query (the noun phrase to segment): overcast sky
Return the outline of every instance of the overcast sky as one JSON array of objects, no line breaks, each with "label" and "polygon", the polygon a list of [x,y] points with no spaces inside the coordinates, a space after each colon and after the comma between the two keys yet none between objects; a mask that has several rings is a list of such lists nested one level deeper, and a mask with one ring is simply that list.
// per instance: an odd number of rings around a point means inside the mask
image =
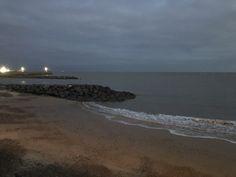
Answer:
[{"label": "overcast sky", "polygon": [[12,66],[25,65],[29,67],[38,67],[41,65],[48,65],[53,68],[62,69],[72,68],[81,71],[194,71],[236,71],[236,0],[0,0],[0,64],[7,64]]}]

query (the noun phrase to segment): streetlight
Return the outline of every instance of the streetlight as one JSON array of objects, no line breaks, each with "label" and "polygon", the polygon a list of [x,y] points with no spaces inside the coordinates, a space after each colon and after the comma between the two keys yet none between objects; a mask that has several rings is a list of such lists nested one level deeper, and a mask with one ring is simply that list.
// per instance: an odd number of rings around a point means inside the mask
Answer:
[{"label": "streetlight", "polygon": [[0,73],[5,73],[10,72],[10,69],[4,66],[3,65],[0,69]]},{"label": "streetlight", "polygon": [[25,67],[21,67],[20,71],[23,72],[25,72]]},{"label": "streetlight", "polygon": [[48,70],[48,67],[44,67],[44,71],[47,72],[48,72],[49,68]]}]

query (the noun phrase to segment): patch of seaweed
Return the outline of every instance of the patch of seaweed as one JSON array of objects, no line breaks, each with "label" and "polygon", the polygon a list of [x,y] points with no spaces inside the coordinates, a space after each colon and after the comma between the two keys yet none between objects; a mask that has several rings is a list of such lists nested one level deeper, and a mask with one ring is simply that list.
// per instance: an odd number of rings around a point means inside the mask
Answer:
[{"label": "patch of seaweed", "polygon": [[111,176],[107,176],[107,174],[104,175],[104,174],[99,171],[96,171],[99,169],[87,168],[87,167],[84,169],[79,168],[77,169],[66,165],[54,164],[45,165],[41,164],[38,164],[34,166],[23,170],[21,170],[16,173],[15,172],[15,177],[111,177],[115,175],[112,175],[110,171],[109,174],[111,174]]},{"label": "patch of seaweed", "polygon": [[24,160],[23,157],[27,151],[19,145],[16,141],[8,139],[3,139],[5,140],[0,140],[0,177],[110,177],[114,176],[110,170],[103,166],[97,165],[87,164],[83,164],[79,166],[70,165],[62,164],[44,164],[30,161],[30,163]]},{"label": "patch of seaweed", "polygon": [[85,164],[81,166],[77,166],[77,167],[64,164],[50,164],[46,165],[44,164],[36,163],[30,167],[26,168],[23,168],[16,173],[14,177],[115,177],[115,176],[110,170],[103,166],[95,165],[91,165]]},{"label": "patch of seaweed", "polygon": [[3,139],[5,140],[0,140],[0,177],[4,177],[12,175],[23,163],[22,156],[24,155],[25,151],[17,142],[9,139]]},{"label": "patch of seaweed", "polygon": [[[62,166],[57,164],[53,164],[47,165],[39,164],[35,166],[27,169],[22,170],[22,171],[15,174],[15,177],[86,177],[86,175],[80,173],[73,169],[69,167]],[[90,177],[89,175],[88,177]]]}]

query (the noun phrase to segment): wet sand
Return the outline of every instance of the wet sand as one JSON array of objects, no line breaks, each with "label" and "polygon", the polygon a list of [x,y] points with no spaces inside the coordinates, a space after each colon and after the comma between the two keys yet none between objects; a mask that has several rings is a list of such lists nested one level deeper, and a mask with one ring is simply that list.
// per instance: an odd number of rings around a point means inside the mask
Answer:
[{"label": "wet sand", "polygon": [[166,131],[146,129],[140,127],[124,125],[108,120],[104,116],[86,110],[82,104],[77,102],[48,97],[40,97],[6,92],[2,91],[0,94],[0,175],[9,174],[13,176],[88,176],[99,176],[104,177],[108,176],[141,177],[236,177],[236,144],[232,144],[224,141],[192,138],[183,137],[172,135]]}]

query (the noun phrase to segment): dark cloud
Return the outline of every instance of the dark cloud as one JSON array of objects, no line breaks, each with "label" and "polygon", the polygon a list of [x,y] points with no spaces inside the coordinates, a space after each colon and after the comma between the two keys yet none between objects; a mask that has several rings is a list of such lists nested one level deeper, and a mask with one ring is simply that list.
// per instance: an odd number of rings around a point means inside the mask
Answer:
[{"label": "dark cloud", "polygon": [[125,70],[138,71],[236,71],[236,51],[234,47],[236,44],[236,2],[233,0],[155,0],[118,0],[39,0],[0,0],[0,62],[5,64],[16,65],[24,64],[30,66],[35,66],[46,64],[59,68],[68,68],[72,67],[81,70],[107,70],[121,71]]}]

